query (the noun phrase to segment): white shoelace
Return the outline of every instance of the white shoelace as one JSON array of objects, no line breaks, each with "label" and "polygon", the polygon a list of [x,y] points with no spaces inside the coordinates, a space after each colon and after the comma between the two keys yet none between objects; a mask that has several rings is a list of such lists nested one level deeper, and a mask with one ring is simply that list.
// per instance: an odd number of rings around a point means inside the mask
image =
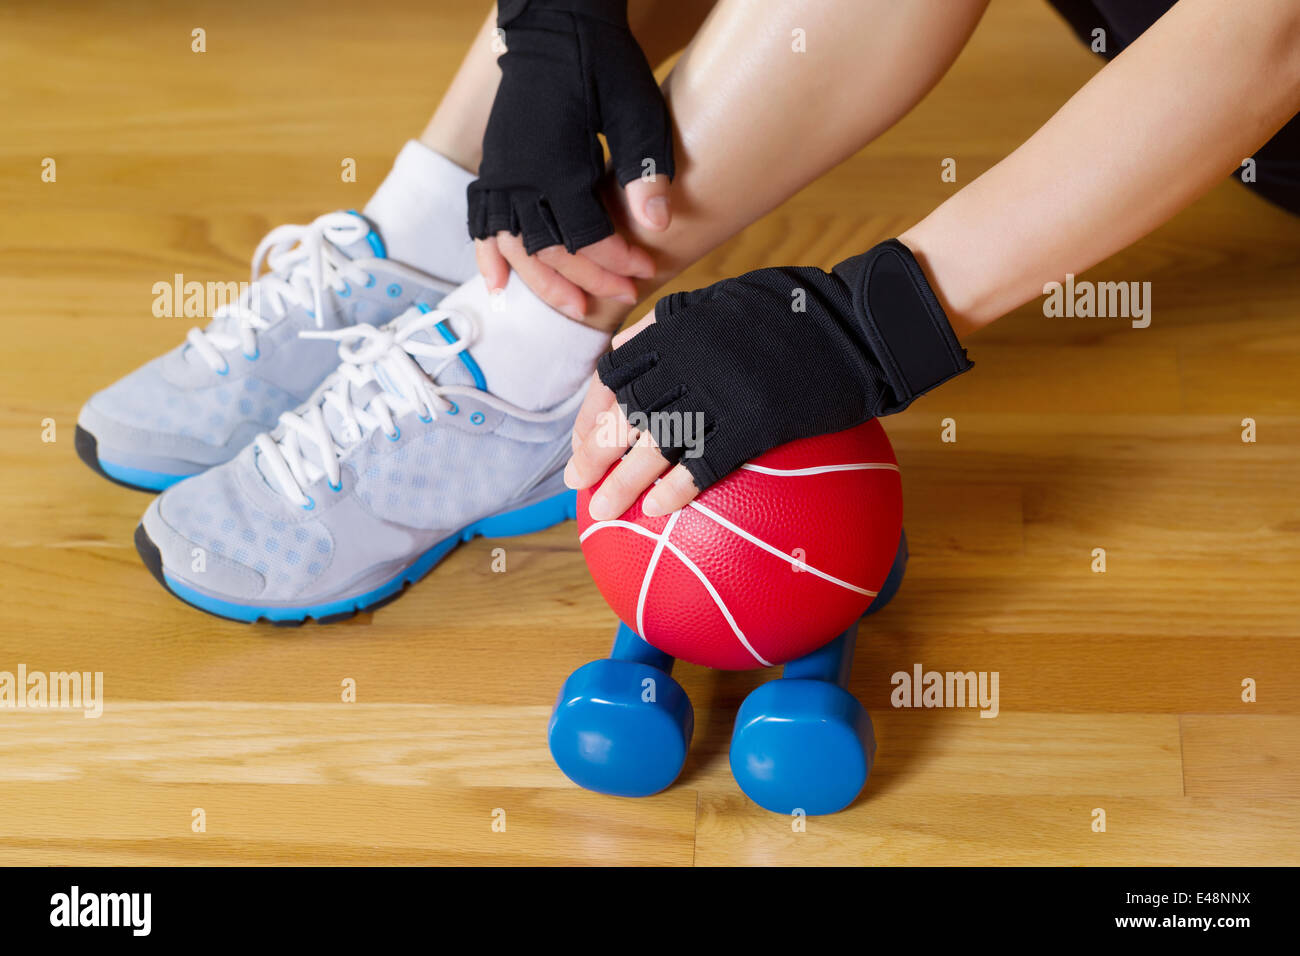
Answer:
[{"label": "white shoelace", "polygon": [[[230,367],[223,353],[238,347],[250,359],[258,354],[257,335],[284,317],[292,303],[313,309],[317,328],[324,328],[326,299],[323,294],[325,287],[341,292],[349,281],[361,287],[370,277],[338,249],[365,237],[369,230],[368,224],[358,216],[343,211],[321,215],[309,225],[280,225],[266,235],[256,249],[252,259],[250,285],[235,302],[219,307],[208,330],[191,328],[186,341],[215,372],[223,373]],[[269,264],[271,272],[258,277],[264,263]]]},{"label": "white shoelace", "polygon": [[[415,357],[446,360],[438,369],[470,347],[479,329],[470,316],[457,316],[470,324],[468,333],[444,345],[412,340],[415,335],[433,328],[452,314],[437,309],[416,316],[413,309],[382,328],[361,324],[334,331],[300,332],[302,338],[339,340],[340,365],[332,376],[334,380],[307,409],[283,413],[278,420],[284,432],[278,440],[266,432],[255,438],[255,446],[269,476],[287,498],[309,511],[316,503],[302,489],[326,476],[332,489],[341,489],[340,459],[354,446],[378,429],[394,440],[401,434],[393,417],[418,410],[422,422],[432,423],[440,412],[449,412],[456,407],[445,395],[465,395],[526,422],[551,422],[569,415],[582,400],[585,388],[555,408],[544,412],[529,412],[473,386],[439,384],[416,362]],[[327,406],[340,416],[341,447],[324,416]],[[382,388],[358,406],[352,396],[363,396],[371,382]]]}]

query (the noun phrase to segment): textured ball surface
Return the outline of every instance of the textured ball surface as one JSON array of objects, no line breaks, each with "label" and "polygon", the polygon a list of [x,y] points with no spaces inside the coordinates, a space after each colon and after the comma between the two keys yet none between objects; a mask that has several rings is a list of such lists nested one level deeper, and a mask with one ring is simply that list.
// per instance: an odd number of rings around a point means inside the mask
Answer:
[{"label": "textured ball surface", "polygon": [[641,510],[644,494],[617,520],[594,522],[587,511],[594,488],[578,493],[578,524],[583,551],[599,590],[621,620],[657,648],[677,658],[717,669],[744,669],[781,664],[816,650],[850,626],[865,610],[889,573],[902,529],[902,496],[898,465],[884,430],[874,419],[850,430],[793,442],[767,452],[708,489],[685,508],[668,516],[649,518]]}]

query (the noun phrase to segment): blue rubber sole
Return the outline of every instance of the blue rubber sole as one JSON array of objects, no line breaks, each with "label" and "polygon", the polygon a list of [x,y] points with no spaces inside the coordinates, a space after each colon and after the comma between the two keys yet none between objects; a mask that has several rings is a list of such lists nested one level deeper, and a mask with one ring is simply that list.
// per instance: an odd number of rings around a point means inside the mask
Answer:
[{"label": "blue rubber sole", "polygon": [[406,587],[422,578],[459,544],[477,537],[509,537],[539,531],[576,517],[576,492],[568,490],[528,506],[485,518],[438,542],[397,575],[383,584],[359,595],[321,604],[298,607],[259,607],[220,600],[195,590],[168,574],[161,566],[161,555],[140,524],[136,533],[136,545],[144,562],[165,587],[184,602],[216,616],[248,623],[264,620],[277,624],[294,625],[313,619],[320,623],[330,623],[385,604],[401,595]]},{"label": "blue rubber sole", "polygon": [[162,491],[189,476],[185,475],[174,475],[144,470],[116,464],[100,459],[99,464],[104,474],[115,481],[137,489],[151,491]]},{"label": "blue rubber sole", "polygon": [[165,489],[191,475],[185,474],[171,474],[145,470],[118,464],[102,459],[98,453],[97,441],[93,435],[81,426],[77,424],[74,445],[76,453],[91,469],[109,480],[134,490],[157,492]]}]

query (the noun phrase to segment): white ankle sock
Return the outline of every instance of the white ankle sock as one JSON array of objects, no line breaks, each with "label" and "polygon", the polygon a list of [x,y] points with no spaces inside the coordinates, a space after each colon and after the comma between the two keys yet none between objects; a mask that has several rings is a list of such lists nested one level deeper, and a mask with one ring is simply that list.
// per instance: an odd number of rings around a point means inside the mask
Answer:
[{"label": "white ankle sock", "polygon": [[[544,303],[513,273],[498,299],[489,293],[480,275],[449,293],[437,307],[455,313],[474,315],[480,332],[468,351],[483,372],[489,392],[526,410],[539,411],[551,408],[573,395],[591,376],[597,359],[608,347],[611,335],[568,318]],[[454,315],[450,323],[459,336],[467,331]]]},{"label": "white ankle sock", "polygon": [[468,234],[466,188],[476,177],[424,144],[412,139],[400,151],[390,172],[364,208],[364,214],[375,223],[391,258],[453,283],[464,282],[477,273],[473,242]]}]

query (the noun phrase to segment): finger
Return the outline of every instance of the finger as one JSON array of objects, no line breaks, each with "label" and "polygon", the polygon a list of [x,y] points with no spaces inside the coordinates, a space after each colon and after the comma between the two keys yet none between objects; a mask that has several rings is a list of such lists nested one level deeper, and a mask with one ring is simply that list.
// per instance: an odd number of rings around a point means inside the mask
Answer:
[{"label": "finger", "polygon": [[642,177],[628,182],[625,188],[631,215],[642,226],[650,231],[661,232],[667,229],[671,221],[670,181],[666,175],[657,175],[650,179]]},{"label": "finger", "polygon": [[647,517],[658,517],[672,512],[684,507],[700,493],[690,472],[679,463],[669,471],[654,487],[643,502],[642,510]]},{"label": "finger", "polygon": [[570,254],[561,246],[557,245],[540,250],[535,256],[539,261],[552,268],[587,293],[604,298],[610,298],[633,306],[639,299],[635,283],[625,275],[619,275],[602,267],[586,256]]},{"label": "finger", "polygon": [[611,408],[615,403],[615,397],[612,391],[601,382],[597,373],[593,373],[586,396],[575,420],[572,434],[571,447],[575,450],[597,426],[598,414]]},{"label": "finger", "polygon": [[638,437],[638,433],[629,426],[621,410],[611,397],[609,405],[597,413],[595,425],[573,451],[564,473],[565,484],[572,488],[581,489],[594,485]]},{"label": "finger", "polygon": [[619,275],[645,279],[652,278],[655,274],[655,265],[649,253],[639,247],[629,244],[625,238],[616,233],[579,250],[578,255],[589,259],[599,267]]},{"label": "finger", "polygon": [[668,468],[669,464],[656,447],[649,433],[642,435],[634,447],[609,474],[592,497],[589,507],[591,517],[598,521],[615,519],[629,509],[640,495]]},{"label": "finger", "polygon": [[[601,478],[612,464],[639,435],[628,424],[613,392],[599,380],[599,374],[593,374],[589,389],[577,417],[571,441],[572,455],[563,475],[567,487],[578,489],[589,487]],[[613,347],[620,345],[654,322],[656,317],[652,311],[613,339]]]},{"label": "finger", "polygon": [[611,348],[617,348],[636,335],[651,324],[654,324],[656,320],[655,312],[652,310],[633,325],[615,335],[611,342]]},{"label": "finger", "polygon": [[521,239],[508,233],[497,233],[498,246],[503,256],[525,284],[541,299],[570,318],[580,321],[586,312],[586,299],[581,289],[547,265],[526,253]]},{"label": "finger", "polygon": [[509,264],[500,251],[495,236],[480,240],[475,239],[475,255],[478,268],[490,292],[497,292],[504,288],[509,278],[510,268]]}]

